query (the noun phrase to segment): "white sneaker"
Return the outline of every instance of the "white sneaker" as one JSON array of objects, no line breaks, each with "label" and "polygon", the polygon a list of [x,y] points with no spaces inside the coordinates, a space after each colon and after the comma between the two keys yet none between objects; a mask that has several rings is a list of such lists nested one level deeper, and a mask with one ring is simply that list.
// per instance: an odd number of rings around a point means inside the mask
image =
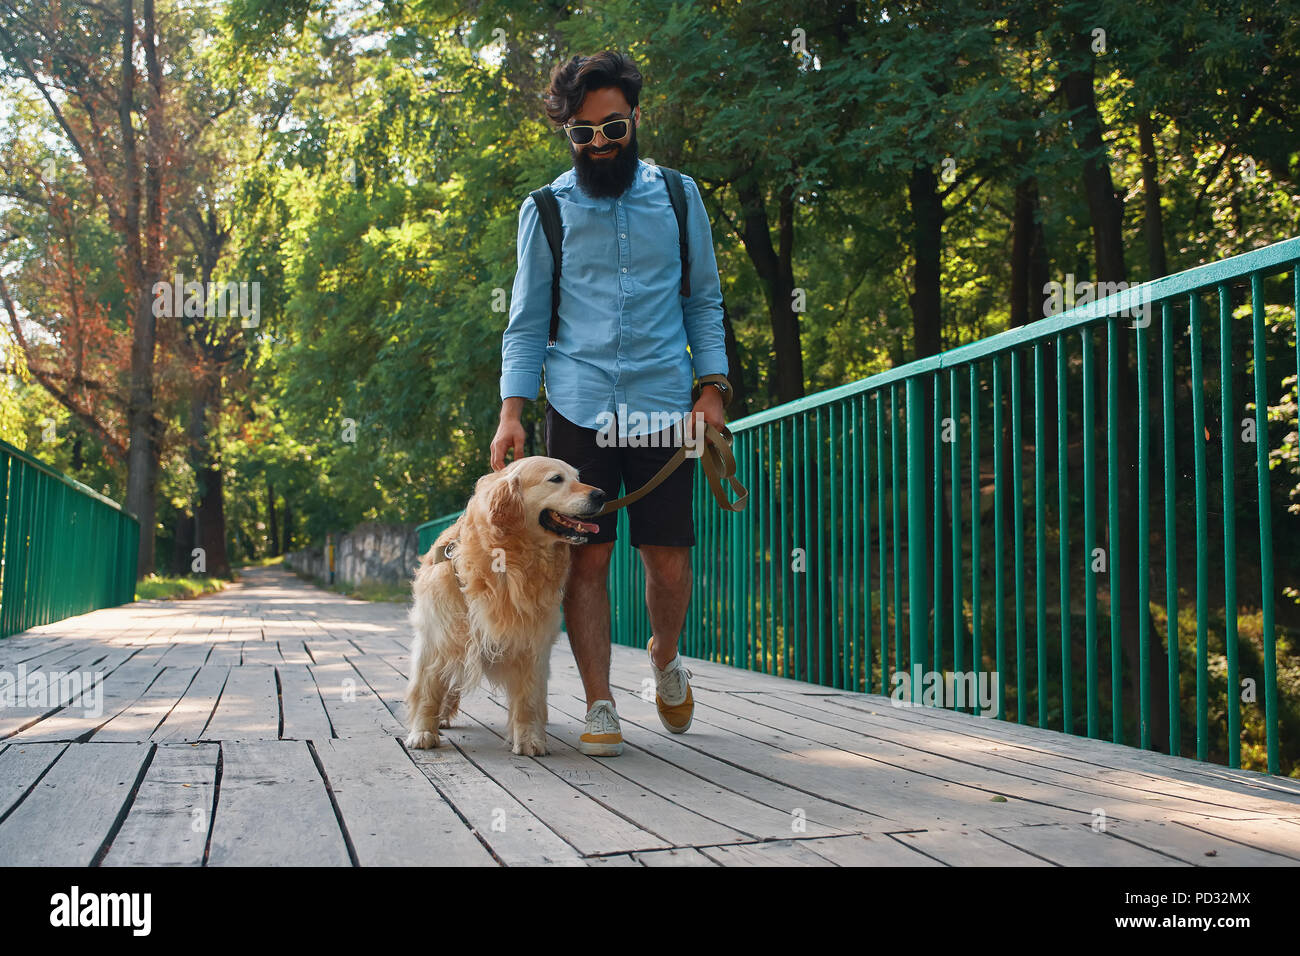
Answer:
[{"label": "white sneaker", "polygon": [[656,707],[662,725],[671,733],[679,734],[687,731],[693,720],[693,697],[689,683],[691,673],[682,663],[679,654],[662,670],[655,665],[652,652],[654,640],[652,636],[647,648],[656,685]]},{"label": "white sneaker", "polygon": [[624,749],[620,723],[613,702],[608,700],[597,700],[585,716],[585,732],[580,737],[579,748],[580,752],[587,755],[610,757],[620,755]]}]

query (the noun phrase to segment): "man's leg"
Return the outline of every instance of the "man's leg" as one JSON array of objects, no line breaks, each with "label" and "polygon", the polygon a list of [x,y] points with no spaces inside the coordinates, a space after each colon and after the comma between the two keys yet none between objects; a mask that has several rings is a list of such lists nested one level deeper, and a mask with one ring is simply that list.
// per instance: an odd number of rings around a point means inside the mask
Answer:
[{"label": "man's leg", "polygon": [[639,549],[646,572],[646,601],[654,640],[652,658],[656,667],[663,668],[677,655],[679,638],[684,625],[692,584],[689,547],[649,545],[644,543]]},{"label": "man's leg", "polygon": [[614,542],[588,544],[574,547],[571,567],[564,599],[565,622],[572,650],[585,691],[588,711],[599,700],[613,700],[609,682],[611,649],[610,616],[610,602],[608,588],[609,568]]},{"label": "man's leg", "polygon": [[[617,515],[611,513],[595,519],[600,530],[589,543],[572,547],[572,561],[563,603],[566,627],[572,651],[586,692],[588,712],[597,700],[613,700],[609,685],[611,625],[608,574],[614,543]],[[600,487],[609,499],[617,498],[620,491],[619,453],[616,447],[602,446],[597,431],[576,426],[548,405],[546,414],[548,455],[579,467],[581,481]]]}]

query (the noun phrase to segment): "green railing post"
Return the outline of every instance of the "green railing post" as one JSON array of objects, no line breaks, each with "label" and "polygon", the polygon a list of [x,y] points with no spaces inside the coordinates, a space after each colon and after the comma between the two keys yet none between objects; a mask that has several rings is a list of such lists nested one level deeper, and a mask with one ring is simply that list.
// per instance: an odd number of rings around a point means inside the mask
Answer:
[{"label": "green railing post", "polygon": [[908,468],[907,475],[908,519],[908,593],[910,645],[908,667],[913,679],[911,683],[913,705],[921,704],[921,678],[929,668],[926,639],[928,611],[928,589],[926,581],[925,556],[927,545],[926,523],[925,440],[925,420],[920,381],[909,377],[906,386]]},{"label": "green railing post", "polygon": [[[1274,628],[1274,591],[1272,525],[1269,480],[1268,404],[1266,386],[1266,356],[1264,348],[1265,326],[1265,305],[1260,272],[1251,272],[1251,293],[1253,336],[1254,391],[1256,419],[1256,459],[1257,469],[1262,619],[1262,635],[1265,663],[1265,703],[1267,760],[1270,773],[1278,773],[1279,763],[1276,639]],[[1229,695],[1239,693],[1238,687],[1229,687]],[[1300,320],[1300,309],[1293,316],[1293,320]]]}]

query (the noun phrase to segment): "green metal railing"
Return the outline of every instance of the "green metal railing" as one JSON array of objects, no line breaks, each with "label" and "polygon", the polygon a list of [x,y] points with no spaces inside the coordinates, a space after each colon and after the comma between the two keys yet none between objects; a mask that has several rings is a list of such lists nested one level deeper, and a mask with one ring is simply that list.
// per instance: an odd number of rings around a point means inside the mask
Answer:
[{"label": "green metal railing", "polygon": [[58,472],[15,447],[0,440],[0,596],[0,638],[94,609],[124,604],[133,601],[139,540],[139,521],[114,502]]},{"label": "green metal railing", "polygon": [[[750,491],[750,508],[739,514],[724,513],[711,501],[702,477],[696,483],[692,599],[681,647],[684,654],[839,688],[875,692],[1140,746],[1183,752],[1183,682],[1196,687],[1191,741],[1200,760],[1226,733],[1226,763],[1240,767],[1244,707],[1259,708],[1269,771],[1280,767],[1276,605],[1283,586],[1297,586],[1295,516],[1285,513],[1286,466],[1269,471],[1270,456],[1296,421],[1268,421],[1268,402],[1284,399],[1283,378],[1300,373],[1300,351],[1291,343],[1300,302],[1300,238],[1157,280],[1043,320],[730,423],[740,478]],[[642,564],[633,556],[622,517],[611,573],[614,641],[644,647],[649,637]],[[1211,706],[1210,635],[1223,641],[1227,675]],[[1217,301],[1218,369],[1208,364],[1206,300]],[[1288,524],[1282,581],[1275,579],[1273,524]],[[994,688],[985,707],[957,693],[978,687],[982,674]],[[1194,658],[1180,636],[1179,623],[1191,611],[1196,627]],[[1259,653],[1239,640],[1239,617],[1248,610]],[[1211,475],[1206,445],[1219,444],[1219,468]],[[1194,603],[1179,585],[1194,567]],[[946,680],[944,672],[964,675],[949,694]]]}]

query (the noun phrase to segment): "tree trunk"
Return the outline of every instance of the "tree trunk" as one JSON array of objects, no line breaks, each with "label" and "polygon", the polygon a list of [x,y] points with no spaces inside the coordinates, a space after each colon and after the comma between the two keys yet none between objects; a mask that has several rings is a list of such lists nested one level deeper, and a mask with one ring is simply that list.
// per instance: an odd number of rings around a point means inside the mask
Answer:
[{"label": "tree trunk", "polygon": [[226,540],[222,473],[220,453],[212,448],[207,419],[209,410],[221,407],[219,388],[209,374],[195,383],[195,391],[191,399],[189,433],[191,467],[195,477],[197,489],[195,546],[204,548],[207,574],[220,577],[230,577],[230,568]]},{"label": "tree trunk", "polygon": [[152,307],[151,288],[141,242],[140,209],[142,200],[140,166],[132,115],[136,70],[134,61],[135,27],[132,0],[122,0],[121,83],[118,99],[118,120],[121,137],[126,200],[123,212],[124,230],[124,252],[129,301],[133,304],[132,342],[129,398],[126,508],[140,520],[140,532],[137,577],[144,577],[154,569],[155,509],[158,453],[154,428],[153,373],[156,327]]},{"label": "tree trunk", "polygon": [[1036,209],[1036,189],[1028,178],[1017,181],[1015,188],[1012,232],[1009,327],[1016,328],[1025,325],[1031,320],[1031,298],[1040,298],[1030,284],[1030,255]]},{"label": "tree trunk", "polygon": [[722,303],[724,336],[729,369],[728,378],[732,388],[732,397],[727,412],[730,419],[742,418],[747,414],[748,404],[747,391],[744,380],[744,371],[740,357],[736,337],[725,299]]},{"label": "tree trunk", "polygon": [[941,232],[944,216],[942,201],[937,191],[938,177],[929,165],[919,164],[913,167],[909,180],[909,197],[912,215],[913,290],[910,296],[914,333],[914,358],[919,359],[941,352],[940,279]]},{"label": "tree trunk", "polygon": [[792,267],[793,225],[793,195],[790,187],[782,190],[779,200],[779,250],[773,246],[766,207],[759,187],[751,180],[735,185],[742,205],[743,243],[767,294],[774,352],[773,378],[776,384],[776,398],[781,404],[804,396],[804,383],[798,312],[794,308],[794,284]]},{"label": "tree trunk", "polygon": [[294,514],[292,508],[292,501],[291,496],[286,496],[283,511],[282,529],[283,537],[280,553],[285,554],[289,552],[293,549],[293,520]]},{"label": "tree trunk", "polygon": [[277,521],[277,515],[275,495],[272,483],[268,479],[267,487],[269,554],[273,557],[280,555],[280,539]]},{"label": "tree trunk", "polygon": [[195,546],[195,523],[194,516],[187,511],[180,511],[177,515],[175,529],[175,541],[173,559],[173,573],[178,576],[185,576],[191,574],[192,551]]},{"label": "tree trunk", "polygon": [[1169,274],[1164,239],[1164,229],[1161,206],[1161,191],[1150,114],[1144,113],[1139,116],[1138,125],[1144,193],[1144,231],[1148,253],[1149,279],[1155,279]]}]

